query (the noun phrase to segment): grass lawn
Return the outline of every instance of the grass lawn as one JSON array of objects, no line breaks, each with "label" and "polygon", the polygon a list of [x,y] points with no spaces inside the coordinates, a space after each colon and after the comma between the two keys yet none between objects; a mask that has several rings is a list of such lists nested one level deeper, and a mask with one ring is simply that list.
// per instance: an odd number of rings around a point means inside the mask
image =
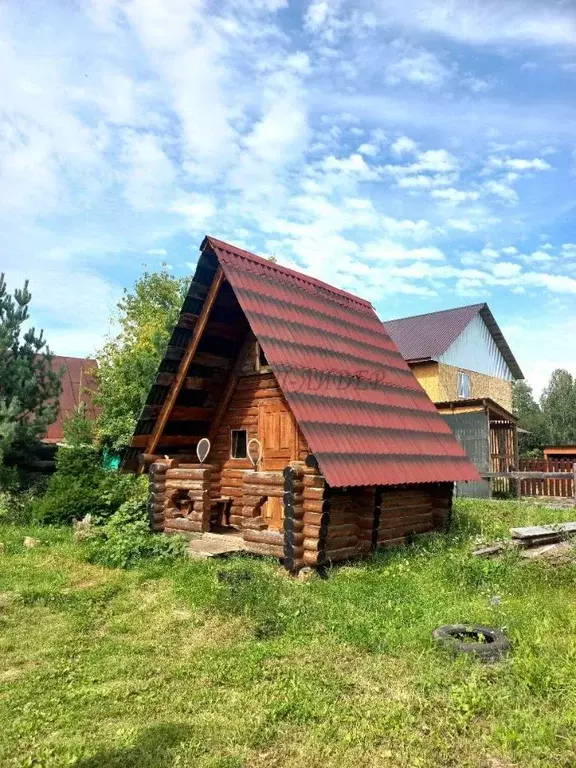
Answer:
[{"label": "grass lawn", "polygon": [[[576,566],[521,561],[514,553],[494,562],[470,557],[475,540],[507,533],[508,527],[575,518],[574,510],[555,511],[517,502],[458,502],[452,536],[438,536],[410,548],[382,553],[367,562],[337,568],[324,580],[315,576],[305,583],[289,579],[274,562],[238,557],[228,560],[143,566],[127,572],[89,565],[66,529],[2,527],[0,563],[0,766],[80,766],[84,768],[190,766],[201,768],[336,768],[446,766],[495,768],[576,765]],[[506,661],[493,665],[447,655],[432,644],[431,632],[438,625],[465,621],[505,627],[514,649]],[[22,547],[25,534],[39,538],[43,545],[35,550]],[[222,572],[250,573],[251,579],[217,577]]]}]

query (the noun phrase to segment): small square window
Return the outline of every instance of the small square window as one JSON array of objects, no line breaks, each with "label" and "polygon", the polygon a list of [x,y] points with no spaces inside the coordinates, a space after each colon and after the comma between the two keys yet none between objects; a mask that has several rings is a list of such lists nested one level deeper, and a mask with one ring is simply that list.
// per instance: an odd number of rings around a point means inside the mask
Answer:
[{"label": "small square window", "polygon": [[247,458],[247,430],[231,430],[231,458],[241,458],[239,459]]},{"label": "small square window", "polygon": [[471,398],[471,382],[469,374],[462,372],[458,372],[457,384],[458,396],[460,398]]}]

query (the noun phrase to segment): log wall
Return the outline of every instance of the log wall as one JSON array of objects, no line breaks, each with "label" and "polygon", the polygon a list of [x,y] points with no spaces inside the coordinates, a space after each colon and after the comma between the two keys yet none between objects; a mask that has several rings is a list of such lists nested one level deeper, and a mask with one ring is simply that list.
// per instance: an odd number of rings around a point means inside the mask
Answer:
[{"label": "log wall", "polygon": [[388,546],[405,543],[408,538],[425,533],[444,530],[448,524],[451,510],[453,483],[430,483],[421,485],[405,486],[383,487],[381,491],[379,524],[374,536],[374,542],[377,547]]},{"label": "log wall", "polygon": [[[259,438],[258,421],[260,404],[273,404],[278,408],[289,412],[289,408],[273,373],[259,373],[240,377],[232,395],[228,408],[213,439],[209,459],[214,468],[212,476],[211,493],[213,498],[228,497],[232,499],[230,524],[239,528],[243,525],[243,503],[242,498],[243,478],[246,472],[253,472],[254,468],[249,459],[241,459],[231,458],[230,434],[232,429],[247,429],[247,439]],[[298,436],[298,456],[293,458],[304,458],[308,451],[306,443],[299,429]]]},{"label": "log wall", "polygon": [[168,533],[197,533],[208,531],[210,526],[210,489],[212,466],[179,462],[176,458],[162,461],[157,461],[151,465],[149,472],[150,489],[148,506],[152,530]]}]

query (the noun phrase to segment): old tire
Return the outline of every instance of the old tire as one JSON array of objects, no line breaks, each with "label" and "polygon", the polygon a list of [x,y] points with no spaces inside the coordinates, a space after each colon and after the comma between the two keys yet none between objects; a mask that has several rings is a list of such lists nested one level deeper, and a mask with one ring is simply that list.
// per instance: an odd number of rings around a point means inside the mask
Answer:
[{"label": "old tire", "polygon": [[437,643],[456,654],[463,653],[475,656],[486,662],[498,661],[504,657],[510,649],[510,643],[502,631],[494,628],[477,625],[446,625],[435,630],[432,634]]}]

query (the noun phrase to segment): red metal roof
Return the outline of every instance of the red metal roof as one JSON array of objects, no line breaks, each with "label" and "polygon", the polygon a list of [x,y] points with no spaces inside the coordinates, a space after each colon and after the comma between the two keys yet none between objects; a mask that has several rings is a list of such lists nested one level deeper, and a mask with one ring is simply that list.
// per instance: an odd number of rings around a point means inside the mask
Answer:
[{"label": "red metal roof", "polygon": [[57,419],[49,426],[43,442],[52,443],[60,442],[64,439],[63,426],[63,419],[72,413],[81,401],[86,404],[86,413],[88,418],[92,419],[96,417],[97,412],[88,393],[84,392],[84,388],[94,389],[95,384],[88,372],[97,366],[96,360],[71,357],[54,356],[52,360],[52,370],[58,373],[63,366],[66,370],[61,380],[62,390],[59,400],[59,407]]},{"label": "red metal roof", "polygon": [[481,303],[383,322],[386,330],[397,346],[405,360],[413,362],[425,360],[435,360],[447,350],[476,316],[480,314],[513,375],[517,379],[523,378],[523,374],[498,325],[487,304]]},{"label": "red metal roof", "polygon": [[315,279],[276,264],[208,236],[202,246],[210,246],[216,255],[283,391],[287,401],[326,479],[332,487],[477,480],[479,476],[445,421],[419,384],[375,313],[370,303]]}]

